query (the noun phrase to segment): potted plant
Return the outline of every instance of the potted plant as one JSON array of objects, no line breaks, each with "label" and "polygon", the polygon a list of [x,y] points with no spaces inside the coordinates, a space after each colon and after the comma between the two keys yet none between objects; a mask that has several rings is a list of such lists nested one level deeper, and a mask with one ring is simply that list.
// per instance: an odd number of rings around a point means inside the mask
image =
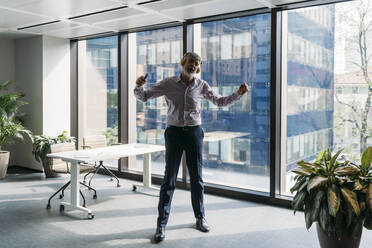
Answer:
[{"label": "potted plant", "polygon": [[368,147],[362,154],[361,164],[338,158],[342,150],[339,150],[336,154],[332,155],[329,149],[321,151],[313,163],[302,161],[298,162],[298,167],[292,170],[296,175],[295,180],[295,184],[291,189],[291,193],[296,192],[292,204],[294,211],[299,210],[304,210],[306,226],[308,230],[312,225],[312,223],[317,222],[317,232],[321,248],[330,248],[334,247],[341,248],[357,248],[359,246],[363,225],[368,229],[372,229],[372,169],[371,165],[372,159],[372,147]]},{"label": "potted plant", "polygon": [[33,146],[32,153],[37,161],[42,163],[44,170],[45,176],[48,178],[58,177],[58,174],[54,172],[51,168],[51,159],[47,158],[47,154],[51,153],[50,145],[61,143],[75,142],[75,137],[71,137],[66,135],[68,131],[63,131],[61,134],[56,137],[53,137],[45,135],[37,135],[33,136]]},{"label": "potted plant", "polygon": [[8,166],[10,151],[2,151],[1,146],[6,142],[10,143],[14,140],[8,138],[14,138],[23,141],[25,135],[32,139],[31,131],[24,128],[20,119],[21,114],[19,112],[19,108],[27,103],[21,100],[20,99],[24,96],[20,93],[16,92],[10,92],[6,90],[7,86],[10,84],[10,80],[0,84],[0,179],[4,178],[6,174]]}]

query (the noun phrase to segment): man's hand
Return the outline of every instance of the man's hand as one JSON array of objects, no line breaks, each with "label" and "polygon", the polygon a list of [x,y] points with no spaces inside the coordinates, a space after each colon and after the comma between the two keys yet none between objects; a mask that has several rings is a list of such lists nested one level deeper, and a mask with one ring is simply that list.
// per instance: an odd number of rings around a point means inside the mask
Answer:
[{"label": "man's hand", "polygon": [[248,85],[246,83],[242,83],[244,84],[241,84],[238,90],[238,93],[241,95],[243,95],[248,92]]},{"label": "man's hand", "polygon": [[142,86],[147,83],[146,80],[145,76],[141,76],[137,78],[136,83],[137,86]]}]

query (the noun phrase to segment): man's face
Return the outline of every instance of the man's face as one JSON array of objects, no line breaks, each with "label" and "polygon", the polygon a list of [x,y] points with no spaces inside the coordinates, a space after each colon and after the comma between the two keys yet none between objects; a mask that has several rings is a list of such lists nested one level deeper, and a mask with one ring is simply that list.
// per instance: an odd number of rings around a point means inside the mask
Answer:
[{"label": "man's face", "polygon": [[183,72],[188,75],[194,77],[197,71],[200,67],[200,61],[196,59],[192,58],[190,58],[186,60],[183,66]]}]

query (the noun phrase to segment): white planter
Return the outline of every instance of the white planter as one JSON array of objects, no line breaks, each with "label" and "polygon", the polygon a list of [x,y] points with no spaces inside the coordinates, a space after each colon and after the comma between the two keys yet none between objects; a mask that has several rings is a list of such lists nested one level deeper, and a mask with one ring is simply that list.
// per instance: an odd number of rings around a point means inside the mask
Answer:
[{"label": "white planter", "polygon": [[9,161],[9,157],[10,153],[9,151],[0,151],[0,179],[6,178],[5,177],[7,170]]}]

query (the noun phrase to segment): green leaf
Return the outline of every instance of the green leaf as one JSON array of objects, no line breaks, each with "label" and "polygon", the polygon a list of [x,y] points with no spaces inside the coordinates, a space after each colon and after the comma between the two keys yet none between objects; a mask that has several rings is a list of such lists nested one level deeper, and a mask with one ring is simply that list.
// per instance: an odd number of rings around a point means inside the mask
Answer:
[{"label": "green leaf", "polygon": [[329,214],[334,217],[336,217],[338,210],[339,212],[340,202],[341,199],[340,198],[337,189],[337,188],[333,183],[332,187],[329,187],[328,190],[327,194]]},{"label": "green leaf", "polygon": [[354,187],[353,190],[356,191],[360,191],[364,189],[364,187],[360,182],[360,180],[356,179],[354,183]]},{"label": "green leaf", "polygon": [[345,221],[346,227],[350,227],[349,226],[351,223],[354,217],[353,212],[353,211],[349,205],[345,205],[344,207]]},{"label": "green leaf", "polygon": [[335,167],[335,163],[339,155],[342,151],[344,149],[340,149],[331,159],[329,163],[329,167],[328,167],[332,172],[333,170],[334,165]]},{"label": "green leaf", "polygon": [[353,166],[341,167],[343,166],[339,167],[334,170],[334,174],[340,176],[355,175],[359,174],[360,170],[357,168]]},{"label": "green leaf", "polygon": [[358,216],[360,215],[360,209],[356,193],[350,190],[345,188],[341,188],[341,191],[343,196],[345,200],[350,206],[355,214]]},{"label": "green leaf", "polygon": [[301,191],[303,189],[304,185],[306,186],[308,182],[307,178],[305,178],[307,179],[303,178],[299,180],[298,180],[294,186],[290,189],[290,192],[293,193],[295,191]]},{"label": "green leaf", "polygon": [[336,217],[334,219],[335,232],[338,239],[341,239],[345,232],[346,228],[345,222],[345,218],[341,211],[336,215]]},{"label": "green leaf", "polygon": [[322,150],[318,155],[316,159],[316,162],[314,163],[320,163],[323,158],[325,154],[326,150]]},{"label": "green leaf", "polygon": [[320,226],[324,232],[329,232],[327,231],[328,227],[329,221],[329,216],[327,206],[327,204],[323,203],[321,206],[319,214],[319,222]]},{"label": "green leaf", "polygon": [[296,167],[296,168],[291,170],[292,172],[297,174],[299,175],[308,176],[312,174],[300,167]]},{"label": "green leaf", "polygon": [[363,170],[367,170],[370,166],[372,162],[372,147],[368,147],[363,153],[362,155],[361,162],[361,166]]},{"label": "green leaf", "polygon": [[311,217],[312,221],[317,221],[318,219],[320,208],[322,201],[325,195],[325,192],[321,190],[319,191],[318,191],[314,199],[314,201],[311,213]]},{"label": "green leaf", "polygon": [[305,211],[305,216],[306,228],[309,229],[310,229],[311,226],[313,222],[311,216],[311,210],[310,208],[306,208]]},{"label": "green leaf", "polygon": [[304,201],[307,195],[306,189],[302,191],[298,192],[295,196],[292,201],[292,207],[294,210],[294,214],[296,211],[297,210],[302,210]]},{"label": "green leaf", "polygon": [[368,230],[372,230],[372,213],[370,210],[367,215],[364,222],[364,228],[365,226]]},{"label": "green leaf", "polygon": [[310,190],[318,187],[325,184],[328,180],[328,178],[321,176],[316,176],[312,178],[309,182],[307,186],[308,193],[309,191],[310,193]]},{"label": "green leaf", "polygon": [[367,195],[366,199],[367,205],[369,209],[369,213],[370,211],[372,214],[372,183],[370,183],[367,188]]}]

